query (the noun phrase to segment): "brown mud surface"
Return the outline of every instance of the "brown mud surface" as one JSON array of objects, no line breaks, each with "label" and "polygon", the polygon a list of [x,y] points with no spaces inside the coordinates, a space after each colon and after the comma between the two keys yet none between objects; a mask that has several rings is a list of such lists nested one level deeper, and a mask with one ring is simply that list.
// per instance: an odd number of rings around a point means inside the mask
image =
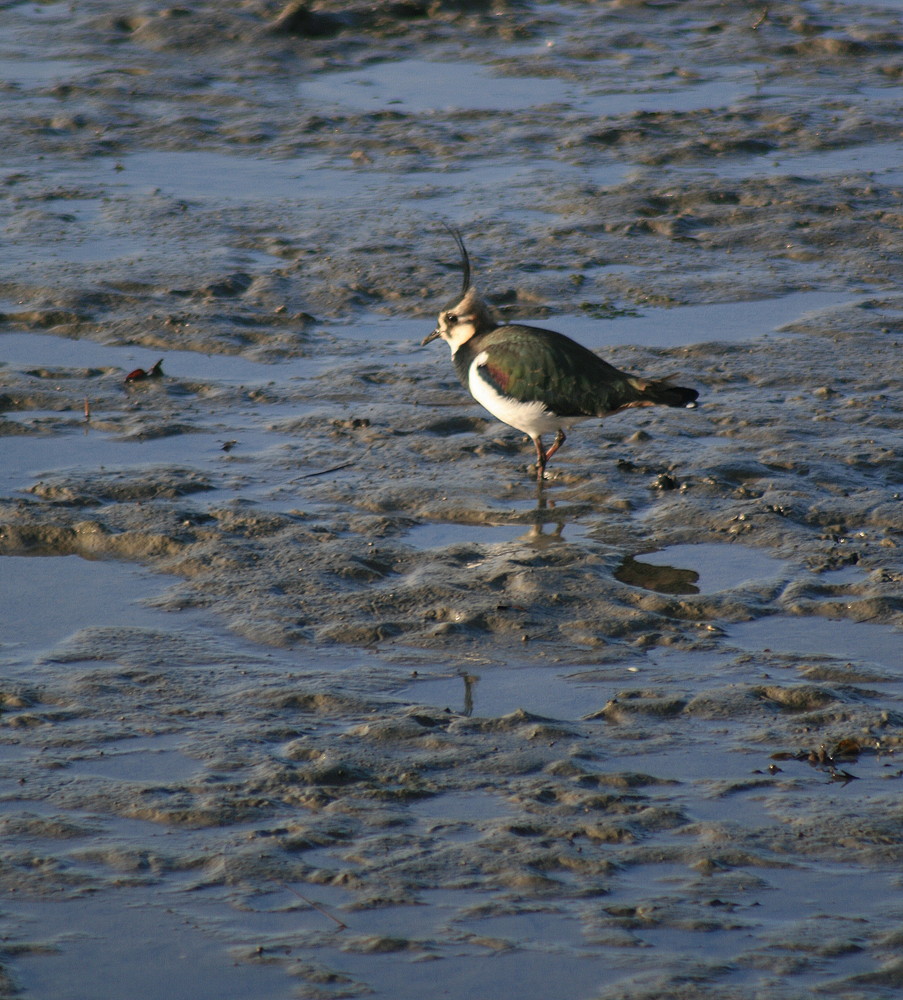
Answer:
[{"label": "brown mud surface", "polygon": [[[2,268],[0,281],[0,747],[0,995],[68,998],[475,997],[576,1000],[670,997],[881,1000],[900,993],[903,898],[903,457],[903,208],[903,12],[899,3],[498,2],[128,5],[8,2],[0,10]],[[461,278],[443,219],[463,230],[478,286],[506,318],[541,322],[580,339],[620,367],[699,388],[698,411],[640,411],[576,427],[537,491],[528,442],[481,410],[457,383],[446,349],[418,346]],[[162,358],[160,377],[124,380]]]}]

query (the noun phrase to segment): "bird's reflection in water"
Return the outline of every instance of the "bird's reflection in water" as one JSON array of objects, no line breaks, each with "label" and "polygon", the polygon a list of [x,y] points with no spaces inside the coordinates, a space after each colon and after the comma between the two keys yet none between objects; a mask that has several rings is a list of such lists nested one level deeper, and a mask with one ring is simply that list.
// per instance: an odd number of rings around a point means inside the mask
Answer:
[{"label": "bird's reflection in water", "polygon": [[546,523],[538,522],[531,525],[527,532],[520,536],[518,540],[522,541],[526,541],[539,546],[548,545],[567,541],[563,536],[563,532],[565,525],[565,521],[555,522],[551,530],[546,530]]},{"label": "bird's reflection in water", "polygon": [[698,585],[699,575],[696,571],[664,565],[656,565],[639,560],[629,555],[613,573],[616,579],[629,585],[656,592],[675,595],[682,594],[696,594],[700,592]]},{"label": "bird's reflection in water", "polygon": [[474,709],[474,689],[480,680],[479,676],[467,673],[461,673],[461,677],[464,683],[464,694],[463,715],[467,717],[472,716]]},{"label": "bird's reflection in water", "polygon": [[[538,482],[536,488],[536,507],[531,513],[532,524],[529,529],[520,539],[539,546],[567,541],[563,535],[569,516],[573,518],[577,513],[572,506],[558,509],[553,500],[550,504],[545,494],[544,483]],[[551,526],[550,530],[546,530],[547,525]]]}]

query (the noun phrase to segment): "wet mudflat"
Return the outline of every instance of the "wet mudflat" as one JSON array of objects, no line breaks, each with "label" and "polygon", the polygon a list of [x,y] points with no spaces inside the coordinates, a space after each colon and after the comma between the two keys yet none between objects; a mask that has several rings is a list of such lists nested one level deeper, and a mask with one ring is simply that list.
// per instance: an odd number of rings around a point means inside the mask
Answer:
[{"label": "wet mudflat", "polygon": [[[96,2],[11,4],[0,15],[3,259],[0,281],[0,906],[2,995],[80,997],[555,997],[884,998],[899,993],[903,798],[901,257],[901,8],[897,2],[778,4],[747,11],[716,3],[501,3],[123,6]],[[444,346],[417,346],[461,280],[442,218],[463,229],[480,289],[506,318],[544,323],[580,339],[619,366],[699,388],[700,410],[633,412],[575,429],[537,492],[528,442],[481,411],[458,385]],[[124,381],[162,358],[162,376]]]}]

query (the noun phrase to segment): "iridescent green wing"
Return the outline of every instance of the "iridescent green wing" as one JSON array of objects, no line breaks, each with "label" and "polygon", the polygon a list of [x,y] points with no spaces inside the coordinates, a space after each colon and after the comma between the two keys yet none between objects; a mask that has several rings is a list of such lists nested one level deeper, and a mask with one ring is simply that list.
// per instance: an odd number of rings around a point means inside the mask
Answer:
[{"label": "iridescent green wing", "polygon": [[630,385],[627,376],[581,345],[560,334],[542,329],[518,325],[502,326],[484,338],[480,346],[487,358],[480,372],[499,392],[523,402],[540,401],[559,416],[584,416],[601,415],[612,411],[636,396],[636,390]]}]

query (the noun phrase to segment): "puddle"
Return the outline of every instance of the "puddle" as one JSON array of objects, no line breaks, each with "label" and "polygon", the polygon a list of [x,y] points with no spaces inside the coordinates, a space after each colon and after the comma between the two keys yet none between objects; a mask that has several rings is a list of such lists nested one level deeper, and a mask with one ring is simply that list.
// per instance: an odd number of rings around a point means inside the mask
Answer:
[{"label": "puddle", "polygon": [[[721,178],[740,179],[762,176],[785,176],[824,177],[835,174],[858,173],[880,176],[883,183],[898,184],[903,174],[899,166],[903,158],[903,142],[880,142],[830,150],[821,150],[809,153],[790,154],[777,152],[763,155],[720,161],[714,169],[703,168],[705,172],[714,174]],[[697,172],[702,168],[677,167],[679,173]]]},{"label": "puddle", "polygon": [[149,740],[136,740],[105,744],[103,750],[89,757],[70,759],[66,771],[67,775],[92,775],[118,780],[144,782],[176,782],[196,774],[202,767],[200,762],[185,755],[172,745],[182,740],[182,736],[165,735]]},{"label": "puddle", "polygon": [[[539,156],[528,161],[468,166],[465,161],[432,169],[414,166],[400,170],[391,162],[363,170],[343,159],[338,164],[330,154],[279,159],[254,157],[205,150],[189,151],[146,150],[118,158],[99,158],[88,163],[75,163],[59,173],[71,185],[101,184],[110,197],[130,198],[158,191],[171,198],[219,208],[223,204],[288,203],[293,212],[317,209],[323,203],[341,203],[348,209],[370,210],[375,199],[401,204],[416,196],[426,214],[456,217],[469,213],[480,198],[491,196],[496,204],[498,184],[505,184],[507,203],[498,207],[498,216],[516,216],[523,224],[523,212],[536,209],[536,192],[568,181],[613,185],[625,181],[630,168],[622,163],[604,163],[591,171]],[[235,266],[234,258],[248,253],[240,248],[218,247],[204,252],[218,255],[222,266]],[[170,243],[171,252],[184,255],[186,246],[176,241]]]},{"label": "puddle", "polygon": [[[495,937],[477,937],[471,942],[461,943],[454,952],[441,955],[441,973],[432,961],[399,961],[398,956],[344,952],[332,955],[324,949],[326,958],[340,967],[343,972],[371,985],[373,997],[389,999],[447,996],[456,998],[471,997],[516,998],[520,1000],[548,1000],[551,982],[556,1000],[581,1000],[594,995],[603,984],[613,983],[618,977],[607,955],[601,961],[599,955],[579,951],[570,944],[574,937],[574,924],[561,917],[550,916],[547,920],[536,919],[545,931],[539,941],[519,942],[517,947],[499,947]],[[419,936],[415,927],[408,931],[413,938]]]},{"label": "puddle", "polygon": [[236,1000],[286,996],[285,970],[267,963],[240,963],[228,961],[225,944],[214,936],[206,936],[180,914],[153,903],[150,893],[131,891],[121,886],[114,899],[106,896],[84,896],[73,901],[15,904],[14,914],[8,902],[3,917],[24,919],[24,926],[17,935],[35,933],[34,944],[17,947],[15,976],[24,996],[53,997],[57,1000],[118,1000],[130,996],[148,1000],[171,1000],[190,997],[194,1000]]},{"label": "puddle", "polygon": [[903,0],[844,0],[845,3],[855,6],[862,6],[866,8],[872,8],[877,7],[899,12],[903,3]]},{"label": "puddle", "polygon": [[495,525],[477,525],[446,523],[430,523],[417,526],[408,532],[404,540],[418,549],[429,550],[458,545],[487,545],[509,543],[517,541],[535,543],[544,539],[551,541],[566,541],[562,534],[569,527],[548,529],[544,526],[519,524]]},{"label": "puddle", "polygon": [[158,596],[163,588],[163,578],[145,573],[130,564],[107,561],[90,561],[77,556],[5,556],[0,556],[0,607],[4,608],[0,622],[0,648],[7,658],[11,653],[17,656],[51,648],[81,629],[92,627],[159,627],[165,613],[142,605],[142,601]]},{"label": "puddle", "polygon": [[[676,738],[662,750],[613,741],[611,747],[612,755],[595,764],[593,769],[601,773],[620,772],[634,772],[649,775],[664,782],[677,783],[685,789],[675,791],[673,783],[663,787],[661,793],[663,798],[669,799],[676,795],[692,801],[695,808],[700,801],[705,801],[711,793],[707,786],[708,782],[741,781],[751,776],[753,771],[767,763],[769,750],[735,750],[724,746],[724,736],[716,732],[718,727],[704,724],[698,727],[705,732],[710,742],[720,747],[715,754],[702,754],[695,743]],[[656,796],[656,788],[652,786],[644,788],[644,794]],[[597,720],[597,725],[606,726],[605,720]],[[681,723],[682,729],[691,723]]]},{"label": "puddle", "polygon": [[298,90],[302,106],[343,106],[363,111],[389,106],[416,113],[438,110],[467,110],[524,109],[550,104],[569,103],[575,95],[574,87],[559,79],[523,76],[500,76],[480,64],[458,62],[448,63],[414,59],[376,63],[361,70],[325,73],[300,84]]},{"label": "puddle", "polygon": [[666,308],[646,309],[641,316],[623,316],[603,321],[583,315],[571,315],[538,322],[540,326],[551,326],[596,350],[612,345],[676,346],[715,341],[736,342],[752,340],[765,334],[778,332],[806,314],[855,302],[857,298],[847,293],[800,292],[771,299]]},{"label": "puddle", "polygon": [[[538,156],[528,163],[510,162],[469,166],[465,161],[432,169],[409,165],[402,170],[391,159],[363,170],[343,158],[337,163],[331,153],[287,158],[261,158],[205,150],[189,151],[145,150],[117,158],[101,157],[85,162],[74,162],[56,172],[61,182],[74,187],[102,186],[107,200],[129,199],[158,192],[170,198],[219,210],[225,204],[253,205],[264,201],[269,208],[285,202],[292,214],[318,210],[323,203],[340,203],[348,210],[369,211],[374,202],[403,204],[415,196],[425,215],[454,218],[466,215],[481,198],[491,198],[496,205],[498,184],[504,184],[507,198],[495,213],[502,217],[516,217],[522,226],[525,215],[536,211],[536,192],[568,181],[612,185],[624,182],[630,171],[625,163],[605,163],[593,168],[591,178],[585,170]],[[117,230],[100,235],[83,225],[78,240],[58,240],[43,248],[48,258],[111,259],[105,248],[110,237],[117,242],[117,252],[128,258],[140,252],[164,252],[169,259],[200,253],[221,268],[249,267],[248,261],[258,268],[275,268],[279,261],[237,246],[192,247],[184,237],[156,236],[151,247],[142,231],[127,236]],[[34,246],[23,246],[21,262],[32,263],[36,250]]]},{"label": "puddle", "polygon": [[446,523],[436,523],[421,524],[411,529],[405,536],[404,541],[416,548],[424,550],[443,548],[455,545],[469,545],[473,544],[486,545],[513,541],[524,535],[525,526],[521,524],[513,525],[481,525]]},{"label": "puddle", "polygon": [[247,939],[250,933],[296,937],[300,929],[333,930],[336,919],[344,923],[343,936],[372,935],[382,937],[404,936],[431,937],[436,933],[435,926],[445,917],[437,908],[405,905],[353,909],[342,904],[349,901],[346,894],[337,894],[334,887],[296,882],[296,892],[275,892],[265,897],[255,894],[242,905],[239,912],[224,919],[220,913],[218,922],[237,937]]},{"label": "puddle", "polygon": [[[594,685],[568,681],[565,675],[547,667],[523,667],[513,669],[490,667],[469,673],[431,678],[425,676],[399,691],[398,695],[415,703],[444,708],[469,716],[493,718],[503,716],[520,709],[538,716],[562,720],[577,720],[597,701],[600,709],[611,695],[611,684],[599,684],[598,696],[593,691]],[[618,682],[623,683],[623,675]]]},{"label": "puddle", "polygon": [[[161,192],[169,197],[202,204],[221,205],[225,203],[252,204],[263,201],[273,204],[284,201],[312,208],[326,200],[339,201],[372,202],[373,197],[394,197],[386,192],[393,189],[392,175],[377,171],[362,172],[352,165],[337,167],[328,156],[281,159],[261,158],[208,151],[170,151],[146,150],[118,158],[100,158],[89,163],[75,163],[68,172],[71,181],[82,184],[102,183],[112,197]],[[394,187],[398,201],[410,194],[410,177],[406,175]]]},{"label": "puddle", "polygon": [[902,901],[899,886],[895,887],[886,874],[852,866],[830,865],[814,868],[809,866],[785,869],[778,873],[764,874],[768,885],[764,893],[756,892],[756,899],[762,910],[756,914],[763,924],[780,929],[800,911],[812,910],[856,922],[855,912],[850,912],[850,901],[867,898],[884,900],[888,910],[898,907]]},{"label": "puddle", "polygon": [[704,543],[669,546],[659,551],[626,558],[614,574],[615,578],[630,585],[669,594],[710,594],[774,578],[786,570],[786,563],[747,546]]},{"label": "puddle", "polygon": [[[145,469],[156,464],[167,466],[184,463],[198,469],[215,469],[224,459],[222,444],[229,434],[181,434],[144,441],[111,439],[106,434],[90,431],[85,435],[74,429],[74,440],[62,435],[22,436],[2,438],[6,479],[18,489],[24,489],[50,470],[57,472],[75,468],[115,469],[136,468]],[[251,444],[247,434],[242,434],[242,448],[247,449]],[[197,494],[194,500],[201,502],[202,494]]]},{"label": "puddle", "polygon": [[[414,342],[418,345],[435,324],[434,318],[425,318],[409,319],[402,317],[369,317],[356,322],[352,325],[338,325],[329,327],[329,332],[339,338],[356,341],[379,342]],[[416,356],[412,352],[412,359]]]},{"label": "puddle", "polygon": [[0,85],[4,84],[16,88],[46,87],[88,72],[93,67],[71,60],[43,57],[32,59],[24,59],[5,57],[0,57]]},{"label": "puddle", "polygon": [[501,939],[516,947],[526,945],[535,947],[536,943],[564,945],[577,948],[585,942],[581,923],[571,915],[558,914],[551,912],[531,912],[482,917],[477,919],[462,918],[454,922],[454,928],[479,938]]},{"label": "puddle", "polygon": [[496,819],[508,815],[512,812],[510,805],[499,795],[483,792],[458,792],[442,794],[422,800],[410,806],[410,812],[421,819],[444,820],[452,822],[467,823]]},{"label": "puddle", "polygon": [[[658,962],[669,963],[673,956],[704,955],[746,964],[751,978],[764,977],[760,984],[775,983],[773,968],[795,956],[794,981],[823,985],[826,975],[825,961],[808,962],[806,956],[815,950],[812,941],[850,944],[833,956],[830,968],[831,977],[874,968],[875,956],[861,947],[865,921],[850,909],[850,901],[866,898],[882,901],[886,921],[900,904],[900,892],[889,886],[886,875],[851,866],[785,867],[777,871],[761,867],[750,872],[745,883],[742,871],[730,865],[689,886],[687,871],[678,866],[643,864],[628,870],[612,893],[601,902],[600,915],[604,924],[612,925],[635,904],[646,905],[652,892],[660,915],[675,906],[678,914],[686,916],[688,907],[712,908],[711,900],[726,896],[732,901],[733,933],[712,933],[705,922],[677,918],[630,925],[635,947],[655,947]],[[754,995],[773,995],[768,987]],[[723,983],[719,995],[732,993]]]},{"label": "puddle", "polygon": [[[121,740],[102,744],[101,750],[87,752],[82,756],[55,757],[60,766],[65,768],[66,781],[82,775],[90,775],[124,781],[167,783],[177,782],[195,775],[203,766],[199,761],[182,753],[177,746],[185,737],[181,734],[168,734],[146,739]],[[18,776],[17,766],[35,758],[35,751],[15,745],[0,745],[0,764],[8,765],[2,777],[13,778]],[[8,812],[15,802],[3,801],[0,811]]]},{"label": "puddle", "polygon": [[[335,367],[336,357],[323,358],[313,357],[279,358],[278,362],[255,361],[241,356],[142,347],[133,345],[108,346],[89,339],[72,339],[48,333],[17,333],[0,331],[1,365],[19,368],[46,367],[63,369],[120,368],[124,375],[136,367],[150,367],[162,356],[164,375],[237,385],[270,384],[318,374]],[[392,343],[412,341],[419,343],[434,324],[429,318],[371,317],[349,324],[336,324],[318,331],[311,340],[311,347],[320,346],[334,350],[338,340]]]},{"label": "puddle", "polygon": [[[551,517],[540,524],[513,523],[503,524],[466,524],[447,522],[433,522],[417,525],[408,531],[402,540],[420,550],[433,550],[459,545],[488,545],[521,542],[537,545],[560,542],[573,542],[585,536],[588,529],[581,525],[556,521]],[[532,512],[535,508],[535,501],[531,500],[528,507],[524,507]]]},{"label": "puddle", "polygon": [[[767,826],[774,821],[774,813],[780,813],[788,796],[799,807],[802,798],[807,796],[816,803],[825,795],[827,789],[840,791],[844,786],[832,778],[831,768],[814,766],[805,760],[781,760],[777,765],[771,754],[783,748],[779,745],[764,743],[755,747],[727,745],[723,729],[716,724],[700,726],[698,732],[714,746],[723,747],[718,753],[700,753],[699,742],[689,743],[684,739],[689,722],[682,718],[673,743],[667,750],[631,750],[629,746],[612,744],[611,755],[595,766],[601,774],[616,771],[646,774],[662,781],[662,785],[645,787],[644,795],[670,804],[679,803],[692,821],[741,824],[748,829]],[[842,769],[856,778],[854,794],[857,802],[880,801],[888,794],[887,780],[898,772],[903,764],[903,756],[890,753],[884,756],[865,753],[856,759],[843,762]]]},{"label": "puddle", "polygon": [[858,565],[854,564],[832,570],[827,570],[820,574],[819,581],[828,586],[847,586],[864,581],[868,577],[868,572]]},{"label": "puddle", "polygon": [[[119,368],[124,374],[138,367],[149,367],[162,357],[164,375],[245,385],[274,381],[284,375],[273,366],[230,355],[210,355],[189,351],[149,349],[135,346],[108,346],[89,339],[71,339],[47,333],[5,333],[0,333],[0,347],[3,365],[17,368],[44,367],[68,369]],[[299,371],[303,363],[310,364],[309,359],[299,359],[295,363]],[[123,399],[129,390],[123,384]]]},{"label": "puddle", "polygon": [[743,648],[806,655],[820,654],[857,661],[869,661],[885,666],[896,672],[903,680],[903,632],[890,626],[851,621],[844,619],[837,620],[818,617],[800,617],[773,616],[731,626],[727,631],[729,641]]},{"label": "puddle", "polygon": [[725,79],[700,83],[674,81],[663,87],[622,91],[612,87],[601,88],[551,77],[501,75],[481,64],[462,62],[437,62],[415,58],[377,63],[360,70],[326,73],[298,85],[302,105],[341,106],[360,111],[391,107],[411,113],[462,110],[470,111],[523,110],[551,105],[564,105],[570,110],[601,116],[647,111],[688,110],[726,106],[752,88],[755,79],[750,73],[747,87]]}]

